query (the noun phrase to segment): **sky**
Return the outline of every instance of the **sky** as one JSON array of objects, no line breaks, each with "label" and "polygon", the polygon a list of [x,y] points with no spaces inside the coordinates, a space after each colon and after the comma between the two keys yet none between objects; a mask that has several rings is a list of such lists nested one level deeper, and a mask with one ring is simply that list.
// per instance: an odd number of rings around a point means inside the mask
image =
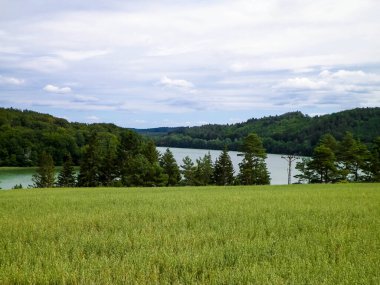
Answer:
[{"label": "sky", "polygon": [[232,1],[200,0],[189,1],[177,0],[102,1],[98,0],[0,0],[0,107],[10,107],[47,113],[73,121],[91,123],[101,122],[114,123],[122,127],[143,128],[166,126],[189,126],[213,123],[231,124],[249,119],[295,111],[314,116],[360,107],[380,107],[380,0],[236,0]]}]

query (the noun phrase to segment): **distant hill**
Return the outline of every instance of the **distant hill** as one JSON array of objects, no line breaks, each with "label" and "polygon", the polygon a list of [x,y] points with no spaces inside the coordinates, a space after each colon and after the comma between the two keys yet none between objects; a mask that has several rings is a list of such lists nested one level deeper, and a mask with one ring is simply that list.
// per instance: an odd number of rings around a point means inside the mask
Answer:
[{"label": "distant hill", "polygon": [[[251,119],[243,123],[222,125],[213,124],[196,127],[168,127],[145,129],[133,129],[138,133],[154,140],[157,146],[217,149],[221,149],[226,145],[232,150],[238,150],[244,137],[251,132],[255,132],[262,137],[267,153],[275,153],[309,155],[322,135],[329,132],[338,139],[341,139],[346,131],[350,131],[363,142],[369,144],[380,134],[380,108],[360,108],[322,116],[310,117],[299,112],[286,113],[282,115],[266,117],[259,119]],[[42,114],[35,111],[0,108],[0,166],[29,166],[36,165],[39,153],[43,151],[49,152],[53,157],[56,165],[62,164],[64,155],[68,152],[72,155],[74,163],[78,164],[84,147],[87,143],[92,132],[96,132],[105,138],[118,139],[119,135],[128,129],[111,124],[102,123],[88,124],[72,122],[46,114]]]},{"label": "distant hill", "polygon": [[50,115],[27,110],[8,109],[0,108],[0,166],[32,166],[37,164],[39,154],[43,151],[50,153],[53,157],[56,165],[61,165],[65,154],[69,152],[73,159],[75,164],[79,164],[83,148],[87,143],[92,132],[97,132],[103,136],[112,136],[117,138],[121,132],[127,130],[112,124],[95,124],[71,123],[64,119],[55,117]]},{"label": "distant hill", "polygon": [[167,128],[161,128],[145,130],[137,130],[139,133],[147,135],[153,138],[158,146],[197,148],[212,149],[221,149],[226,145],[232,150],[238,150],[241,144],[242,138],[252,132],[257,133],[263,140],[264,145],[268,153],[291,154],[310,155],[313,149],[322,135],[329,133],[333,135],[336,139],[340,140],[347,131],[351,132],[363,142],[369,144],[373,141],[375,137],[380,136],[380,108],[359,108],[321,116],[311,117],[300,112],[296,112],[286,113],[282,115],[265,117],[260,119],[251,119],[242,123],[222,125],[212,124],[195,127]]}]

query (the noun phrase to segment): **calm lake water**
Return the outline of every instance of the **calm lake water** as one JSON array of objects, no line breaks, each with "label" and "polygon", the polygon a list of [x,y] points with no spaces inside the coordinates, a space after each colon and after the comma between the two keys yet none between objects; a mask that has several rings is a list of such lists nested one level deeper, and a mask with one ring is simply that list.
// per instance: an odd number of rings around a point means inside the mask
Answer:
[{"label": "calm lake water", "polygon": [[[17,184],[21,184],[25,188],[32,184],[32,176],[37,168],[33,167],[22,168],[4,167],[0,169],[0,188],[5,189],[9,189]],[[268,157],[266,161],[268,169],[270,173],[272,185],[287,184],[287,171],[288,165],[286,161],[280,157],[282,155],[268,154]],[[209,151],[214,162],[222,152],[217,150],[188,149],[182,148],[169,148],[172,152],[179,166],[182,164],[182,160],[185,156],[189,156],[195,164],[197,158],[205,156]],[[239,169],[238,165],[241,161],[243,157],[238,156],[238,152],[230,151],[229,154],[233,163],[236,175]],[[298,173],[295,169],[295,163],[292,164],[292,176]],[[157,147],[158,152],[164,153],[166,149],[165,147]],[[292,182],[296,181],[293,177]],[[60,170],[57,167],[57,172]]]}]

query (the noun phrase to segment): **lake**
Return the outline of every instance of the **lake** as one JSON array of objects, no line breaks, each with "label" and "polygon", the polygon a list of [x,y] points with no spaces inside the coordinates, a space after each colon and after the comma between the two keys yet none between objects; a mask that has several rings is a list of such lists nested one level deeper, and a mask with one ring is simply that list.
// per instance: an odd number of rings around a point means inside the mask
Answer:
[{"label": "lake", "polygon": [[[17,184],[21,184],[25,188],[32,184],[32,175],[35,173],[36,167],[0,167],[0,188],[5,189],[9,189]],[[282,155],[268,154],[268,157],[266,161],[271,178],[271,184],[276,185],[287,184],[287,171],[288,165],[286,161],[280,157]],[[182,160],[185,156],[189,156],[195,164],[197,158],[202,157],[209,152],[214,162],[217,159],[221,152],[222,151],[216,150],[190,149],[181,148],[169,148],[172,152],[179,166],[182,164]],[[235,170],[235,174],[237,174],[239,169],[238,165],[241,161],[243,157],[238,156],[238,152],[234,151],[229,152]],[[160,153],[164,153],[167,147],[157,147],[157,149]],[[294,175],[298,173],[295,169],[295,163],[292,164],[292,174]],[[56,167],[58,173],[60,168]],[[291,182],[295,182],[294,177]]]}]

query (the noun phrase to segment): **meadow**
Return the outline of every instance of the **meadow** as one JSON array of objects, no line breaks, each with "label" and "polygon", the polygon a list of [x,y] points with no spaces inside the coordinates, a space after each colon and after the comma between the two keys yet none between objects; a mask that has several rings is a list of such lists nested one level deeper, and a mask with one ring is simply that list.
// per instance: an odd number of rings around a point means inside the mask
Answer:
[{"label": "meadow", "polygon": [[100,188],[40,189],[0,191],[0,284],[380,284],[380,184],[342,184],[338,185],[311,185],[228,187],[136,188]]}]

